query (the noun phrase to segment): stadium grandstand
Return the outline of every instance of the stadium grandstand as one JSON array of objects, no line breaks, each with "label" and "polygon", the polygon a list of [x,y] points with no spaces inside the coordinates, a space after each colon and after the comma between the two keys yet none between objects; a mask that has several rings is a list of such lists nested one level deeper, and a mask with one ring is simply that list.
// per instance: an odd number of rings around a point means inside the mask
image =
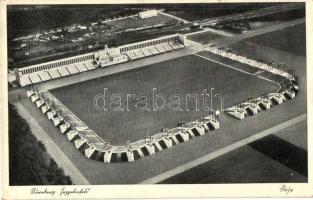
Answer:
[{"label": "stadium grandstand", "polygon": [[130,61],[176,50],[183,48],[188,45],[186,41],[186,36],[181,34],[176,34],[153,39],[135,43],[113,48],[107,48],[99,51],[81,55],[59,60],[49,62],[16,69],[15,72],[15,77],[20,86],[24,86],[44,82],[53,79],[64,77],[83,72],[93,70],[99,67],[107,67],[112,65]]},{"label": "stadium grandstand", "polygon": [[[143,139],[134,142],[126,141],[126,144],[122,146],[112,146],[107,138],[101,138],[82,121],[77,117],[61,102],[48,91],[38,92],[35,86],[26,87],[27,95],[36,106],[60,131],[68,140],[74,144],[75,148],[81,152],[89,159],[95,160],[108,163],[117,162],[131,162],[169,148],[220,128],[219,116],[214,112],[205,117],[188,122],[171,129],[163,129],[154,135],[148,135]],[[59,73],[59,77],[67,76],[85,71],[130,61],[163,53],[183,48],[188,45],[185,39],[185,35],[176,34],[168,36],[113,48],[109,48],[96,52],[79,56],[40,65],[40,67],[36,66],[34,72],[28,73],[22,70],[27,70],[32,69],[31,67],[20,69],[20,76],[27,76],[30,84],[45,81],[44,76],[48,76],[52,77],[51,73]],[[235,105],[222,111],[238,119],[242,120],[263,111],[271,109],[274,105],[278,105],[290,99],[295,98],[299,88],[296,78],[291,74],[261,62],[254,60],[217,48],[213,45],[207,45],[206,50],[217,56],[223,57],[232,61],[248,65],[253,68],[265,71],[284,79],[286,83],[283,85],[279,84],[279,88],[273,92],[254,98],[249,98],[249,100]],[[47,70],[46,65],[55,67]],[[62,65],[65,61],[66,65]],[[61,66],[57,65],[61,62]],[[26,83],[19,83],[22,85]]]}]

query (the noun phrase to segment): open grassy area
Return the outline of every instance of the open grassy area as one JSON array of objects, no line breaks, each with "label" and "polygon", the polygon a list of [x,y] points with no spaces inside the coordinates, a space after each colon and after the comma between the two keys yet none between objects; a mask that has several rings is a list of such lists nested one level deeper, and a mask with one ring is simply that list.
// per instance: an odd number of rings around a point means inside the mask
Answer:
[{"label": "open grassy area", "polygon": [[49,30],[55,28],[62,28],[60,27],[76,24],[89,24],[97,21],[119,16],[125,16],[135,14],[142,10],[136,6],[127,5],[125,6],[111,4],[97,5],[78,5],[71,4],[73,5],[10,5],[7,7],[8,15],[8,40],[12,39],[16,37],[25,36],[28,34],[32,34],[38,31]]},{"label": "open grassy area", "polygon": [[200,20],[217,17],[221,16],[234,14],[248,11],[263,8],[265,7],[277,5],[277,3],[225,3],[221,4],[217,3],[199,3],[195,4],[177,4],[173,6],[169,7],[164,7],[166,8],[166,12],[190,21]]},{"label": "open grassy area", "polygon": [[[273,136],[269,136],[265,138],[248,145],[242,147],[229,153],[208,162],[195,167],[182,173],[165,180],[160,183],[163,184],[194,184],[223,183],[268,183],[291,182],[307,182],[307,175],[301,172],[307,170],[305,163],[307,162],[306,160],[307,152],[300,149],[289,143],[285,142],[277,137]],[[253,147],[258,145],[262,145],[270,151],[276,152],[280,153],[281,159],[274,158],[266,154],[261,150]],[[302,167],[294,169],[291,168],[285,160],[297,159]],[[292,150],[288,153],[284,152],[284,148]],[[296,158],[296,159],[292,156],[299,156],[300,159]],[[291,154],[290,152],[296,152],[298,153]],[[264,144],[264,140],[269,143]]]},{"label": "open grassy area", "polygon": [[172,20],[174,20],[173,19],[167,16],[158,14],[157,16],[143,19],[139,19],[138,17],[125,18],[123,19],[106,22],[106,24],[108,24],[117,28],[124,29],[129,29],[134,28],[132,29],[139,28],[149,26],[157,25],[159,24],[163,24]]},{"label": "open grassy area", "polygon": [[[203,103],[201,95],[204,89],[209,89],[213,87],[215,92],[222,94],[225,100],[225,107],[228,107],[249,97],[253,94],[259,94],[271,91],[275,88],[274,84],[241,72],[227,68],[217,64],[195,56],[192,55],[159,63],[143,68],[138,69],[76,84],[53,90],[51,92],[102,138],[109,139],[115,144],[124,144],[126,140],[135,141],[145,136],[148,132],[152,134],[157,133],[163,127],[168,128],[177,126],[178,121],[188,121],[193,120],[195,116],[205,116],[209,113],[203,110]],[[173,94],[177,94],[181,96],[182,102],[181,107],[183,111],[172,111],[168,109],[161,111],[152,111],[153,103],[153,88],[156,88],[156,93],[164,95],[169,103],[169,96]],[[106,96],[110,96],[113,94],[120,94],[122,98],[122,107],[125,111],[100,111],[95,108],[94,103],[94,97],[99,94],[104,94],[104,88],[107,88]],[[151,111],[138,111],[135,106],[138,101],[133,98],[129,98],[129,109],[126,108],[126,100],[127,94],[146,95],[148,99],[147,104]],[[191,97],[187,102],[186,97],[187,94],[197,94],[199,97],[197,102]],[[219,108],[219,102],[217,99],[214,107]],[[162,101],[158,101],[158,105],[162,105]],[[208,99],[204,102],[209,105]],[[196,111],[196,103],[199,107]]]},{"label": "open grassy area", "polygon": [[[306,56],[306,31],[305,24],[301,24],[292,27],[269,33],[245,40],[242,42],[250,42],[258,44],[264,46],[273,48],[279,50],[284,51],[298,55]],[[252,44],[251,49],[253,52],[253,46]],[[240,42],[239,45],[241,45]]]}]

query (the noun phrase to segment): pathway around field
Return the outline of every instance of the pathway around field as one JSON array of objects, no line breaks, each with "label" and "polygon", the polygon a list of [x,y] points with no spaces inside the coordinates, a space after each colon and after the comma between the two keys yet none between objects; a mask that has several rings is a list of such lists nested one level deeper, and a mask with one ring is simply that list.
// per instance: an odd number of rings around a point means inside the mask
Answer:
[{"label": "pathway around field", "polygon": [[140,183],[141,184],[153,184],[158,183],[164,180],[181,173],[199,165],[200,165],[225,154],[257,140],[277,132],[284,129],[292,126],[304,120],[306,120],[307,116],[307,114],[303,114],[299,116],[275,126],[258,133],[247,138],[234,143],[230,145],[211,153],[204,156],[200,158],[180,166],[154,177],[148,179]]},{"label": "pathway around field", "polygon": [[225,31],[216,29],[208,28],[204,28],[203,30],[195,32],[187,33],[186,36],[189,36],[203,33],[207,32],[211,32],[217,34],[228,37],[232,37],[234,35]]},{"label": "pathway around field", "polygon": [[58,166],[60,166],[64,171],[65,175],[69,175],[71,179],[74,184],[85,185],[89,185],[90,183],[85,177],[76,167],[60,148],[49,136],[32,116],[24,107],[21,103],[16,103],[13,105],[15,105],[18,111],[19,115],[26,120],[29,125],[31,129],[32,134],[34,134],[36,138],[42,142],[45,146],[49,155],[54,159]]}]

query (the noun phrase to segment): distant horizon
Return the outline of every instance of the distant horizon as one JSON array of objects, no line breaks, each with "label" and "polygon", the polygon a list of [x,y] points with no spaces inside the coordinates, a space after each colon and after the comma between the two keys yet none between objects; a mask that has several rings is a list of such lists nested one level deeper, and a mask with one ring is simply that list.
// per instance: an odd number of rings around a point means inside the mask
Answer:
[{"label": "distant horizon", "polygon": [[[79,22],[79,18],[76,18],[77,22],[73,22],[65,20],[58,21],[58,19],[46,19],[53,15],[48,10],[55,9],[81,9],[85,12],[88,12],[88,9],[112,9],[117,11],[120,9],[126,9],[131,10],[135,8],[142,9],[159,9],[161,8],[173,10],[197,10],[214,9],[219,11],[220,14],[222,8],[226,15],[227,14],[246,11],[256,9],[263,8],[269,6],[283,4],[287,4],[286,2],[276,2],[264,3],[257,2],[253,3],[223,3],[223,5],[216,3],[195,3],[189,4],[185,3],[165,4],[86,4],[74,4],[52,5],[51,4],[45,5],[7,5],[8,33],[8,41],[9,41],[17,37],[25,36],[31,33],[29,28],[33,26],[32,30],[37,29],[42,29],[45,27],[53,28],[53,26],[49,26],[49,24],[59,24],[62,26],[69,25],[75,23],[84,23],[84,20],[89,21],[85,19]],[[58,18],[59,15],[64,15],[64,18],[70,18],[71,15],[76,13],[65,12],[58,10],[63,13],[59,13],[53,18]],[[30,24],[30,22],[38,21],[40,18],[44,18],[44,20],[39,21],[39,23],[34,23]],[[299,4],[304,2],[290,2],[289,4]],[[37,10],[39,11],[35,13],[28,13],[28,11],[32,11]],[[211,15],[214,15],[213,11]],[[25,18],[28,21],[24,21]],[[12,26],[9,24],[13,24]]]}]

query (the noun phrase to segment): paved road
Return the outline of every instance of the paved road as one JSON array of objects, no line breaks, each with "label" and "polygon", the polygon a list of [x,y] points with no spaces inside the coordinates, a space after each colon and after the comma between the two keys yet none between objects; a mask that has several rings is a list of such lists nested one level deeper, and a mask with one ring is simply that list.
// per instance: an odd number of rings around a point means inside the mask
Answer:
[{"label": "paved road", "polygon": [[[79,171],[75,165],[62,150],[53,140],[48,140],[49,136],[43,128],[38,124],[37,119],[35,119],[21,103],[15,103],[14,106],[16,107],[18,112],[21,116],[23,118],[27,121],[31,129],[32,134],[34,134],[36,138],[42,142],[45,146],[50,156],[55,160],[57,164],[63,168],[65,174],[71,177],[72,182],[75,184],[82,184],[86,185],[90,184],[89,182],[83,174]],[[42,120],[46,120],[48,119],[44,119]]]},{"label": "paved road", "polygon": [[307,121],[305,120],[300,123],[296,124],[296,125],[287,129],[279,131],[280,132],[275,133],[276,136],[284,140],[289,143],[294,145],[307,151],[308,147],[308,136]]},{"label": "paved road", "polygon": [[[282,140],[280,140],[272,135],[270,135],[261,140],[251,143],[219,157],[172,177],[161,182],[158,184],[200,184],[243,183],[300,183],[306,183],[308,179],[305,175],[301,174],[298,170],[291,169],[278,159],[278,160],[272,158],[257,149],[255,149],[251,146],[258,145],[264,145],[262,140],[266,140],[267,144],[266,147],[273,152],[277,151],[277,146],[280,151],[288,150],[294,152],[291,154],[284,154],[284,152],[279,152],[282,159],[288,160],[293,159],[303,164],[302,166],[307,169],[304,163],[306,162],[306,153],[287,143],[289,149],[285,147],[286,143]],[[276,139],[279,142],[272,145],[271,142]],[[294,158],[293,155],[300,157],[301,159]],[[294,151],[300,151],[295,154]]]}]

